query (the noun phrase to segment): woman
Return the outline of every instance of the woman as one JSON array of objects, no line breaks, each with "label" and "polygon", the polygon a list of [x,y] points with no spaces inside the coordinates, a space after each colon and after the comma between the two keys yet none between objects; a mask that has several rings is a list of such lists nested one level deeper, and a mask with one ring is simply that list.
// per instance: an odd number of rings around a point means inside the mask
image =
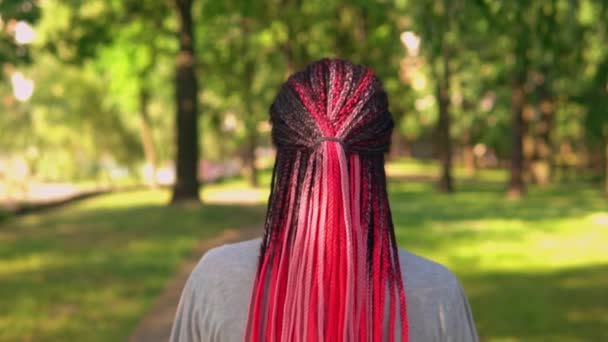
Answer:
[{"label": "woman", "polygon": [[192,273],[183,291],[172,331],[171,341],[275,341],[279,342],[306,341],[442,341],[469,342],[478,340],[469,305],[458,280],[443,266],[415,255],[397,247],[387,193],[383,154],[388,150],[393,123],[386,95],[379,80],[369,68],[336,59],[322,59],[294,74],[284,83],[270,109],[273,142],[277,150],[263,238],[218,247],[207,252]]}]

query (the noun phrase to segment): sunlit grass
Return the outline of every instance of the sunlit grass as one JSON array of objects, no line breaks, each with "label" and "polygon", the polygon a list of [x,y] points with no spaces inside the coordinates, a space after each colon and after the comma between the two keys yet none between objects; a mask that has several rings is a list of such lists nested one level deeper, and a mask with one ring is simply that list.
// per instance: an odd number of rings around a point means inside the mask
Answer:
[{"label": "sunlit grass", "polygon": [[[0,227],[0,341],[124,341],[179,265],[187,256],[197,241],[213,236],[226,228],[236,228],[260,225],[265,208],[260,202],[241,205],[218,204],[204,191],[207,204],[201,208],[165,206],[170,195],[168,190],[151,190],[101,196],[43,213],[8,219]],[[223,185],[208,187],[210,192],[219,192]]]},{"label": "sunlit grass", "polygon": [[598,190],[589,185],[577,184],[560,185],[544,190],[532,187],[524,200],[514,202],[505,200],[503,190],[507,175],[496,171],[487,176],[483,174],[474,179],[460,180],[457,184],[458,192],[449,196],[434,193],[435,185],[428,183],[413,183],[404,178],[395,178],[389,183],[392,210],[400,246],[446,265],[458,275],[469,297],[480,335],[484,341],[608,341],[608,248],[608,202]]},{"label": "sunlit grass", "polygon": [[[408,158],[402,158],[387,162],[385,169],[387,174],[394,177],[418,177],[435,178],[439,176],[439,172],[440,170],[437,163],[432,160],[419,160]],[[455,165],[453,168],[453,176],[457,178],[473,178],[482,179],[486,181],[502,181],[506,176],[506,170],[502,169],[478,169],[473,175],[469,175],[469,171],[460,165]]]},{"label": "sunlit grass", "polygon": [[410,176],[431,175],[437,171],[437,168],[436,164],[430,161],[423,161],[411,159],[401,159],[396,162],[389,162],[385,167],[387,174],[395,176]]},{"label": "sunlit grass", "polygon": [[[598,190],[587,184],[565,184],[542,190],[533,187],[523,201],[506,201],[503,192],[508,173],[498,170],[482,171],[474,178],[466,177],[463,169],[456,169],[458,192],[452,195],[436,194],[434,184],[422,180],[438,173],[434,163],[419,163],[409,160],[389,164],[391,206],[400,246],[446,265],[458,275],[469,297],[480,334],[484,341],[607,341],[608,309],[608,254],[605,247],[608,243],[608,203]],[[203,187],[202,197],[206,204],[201,208],[165,206],[170,195],[168,190],[142,191],[102,196],[46,212],[8,219],[0,225],[0,341],[70,341],[75,340],[100,341],[125,341],[137,322],[197,241],[213,236],[225,228],[246,227],[262,223],[271,171],[263,170],[259,189],[250,188],[242,178],[227,179],[219,184]]]},{"label": "sunlit grass", "polygon": [[252,204],[261,203],[268,201],[270,179],[272,175],[272,171],[268,169],[259,170],[258,178],[259,183],[258,187],[251,187],[246,179],[242,177],[236,177],[225,180],[217,184],[207,185],[202,188],[201,197],[206,202],[210,201],[213,203]]}]

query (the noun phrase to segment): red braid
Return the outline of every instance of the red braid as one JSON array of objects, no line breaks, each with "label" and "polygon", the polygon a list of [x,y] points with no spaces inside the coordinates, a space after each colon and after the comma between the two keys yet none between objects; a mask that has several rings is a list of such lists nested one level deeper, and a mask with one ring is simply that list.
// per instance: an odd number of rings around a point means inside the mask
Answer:
[{"label": "red braid", "polygon": [[[397,304],[399,308],[402,341],[408,341],[406,300],[386,187],[383,153],[388,149],[393,122],[388,108],[388,101],[379,81],[370,69],[344,61],[324,59],[291,76],[281,89],[270,109],[273,141],[278,148],[266,220],[266,228],[261,248],[258,268],[251,295],[245,340],[286,342],[315,341],[382,341],[385,335],[383,320],[388,319],[388,341],[395,341]],[[384,307],[388,299],[389,315],[385,318]]]}]

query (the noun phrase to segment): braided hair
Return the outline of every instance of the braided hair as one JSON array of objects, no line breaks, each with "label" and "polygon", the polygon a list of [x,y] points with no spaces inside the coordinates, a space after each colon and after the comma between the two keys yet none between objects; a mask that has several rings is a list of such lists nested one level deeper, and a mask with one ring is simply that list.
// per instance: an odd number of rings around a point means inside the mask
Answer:
[{"label": "braided hair", "polygon": [[[395,340],[395,325],[398,313],[402,341],[408,341],[406,301],[393,225],[386,187],[384,153],[388,150],[394,122],[388,108],[388,99],[380,81],[370,68],[338,59],[321,59],[290,76],[280,89],[270,108],[273,144],[277,147],[263,237],[256,274],[252,290],[245,336],[246,341],[298,342],[303,341],[370,341]],[[388,307],[388,326],[384,328],[386,304]]]}]

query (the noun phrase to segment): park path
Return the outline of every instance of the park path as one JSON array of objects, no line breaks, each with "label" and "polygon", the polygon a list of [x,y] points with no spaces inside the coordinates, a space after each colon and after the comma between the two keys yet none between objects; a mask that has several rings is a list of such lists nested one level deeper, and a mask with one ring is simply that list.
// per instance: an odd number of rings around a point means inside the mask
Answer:
[{"label": "park path", "polygon": [[260,226],[237,229],[226,229],[219,236],[199,242],[193,250],[192,255],[180,268],[172,280],[170,280],[161,294],[141,320],[129,338],[129,342],[168,342],[174,317],[181,294],[183,288],[191,272],[205,252],[210,249],[228,243],[242,241],[260,236],[263,232]]},{"label": "park path", "polygon": [[85,190],[75,188],[74,186],[68,185],[55,184],[46,186],[32,186],[30,198],[22,202],[14,201],[9,201],[0,194],[0,209],[8,212],[14,215],[22,215],[55,208],[93,197],[113,193],[133,191],[148,189],[149,187],[145,185],[115,186],[103,187]]}]

